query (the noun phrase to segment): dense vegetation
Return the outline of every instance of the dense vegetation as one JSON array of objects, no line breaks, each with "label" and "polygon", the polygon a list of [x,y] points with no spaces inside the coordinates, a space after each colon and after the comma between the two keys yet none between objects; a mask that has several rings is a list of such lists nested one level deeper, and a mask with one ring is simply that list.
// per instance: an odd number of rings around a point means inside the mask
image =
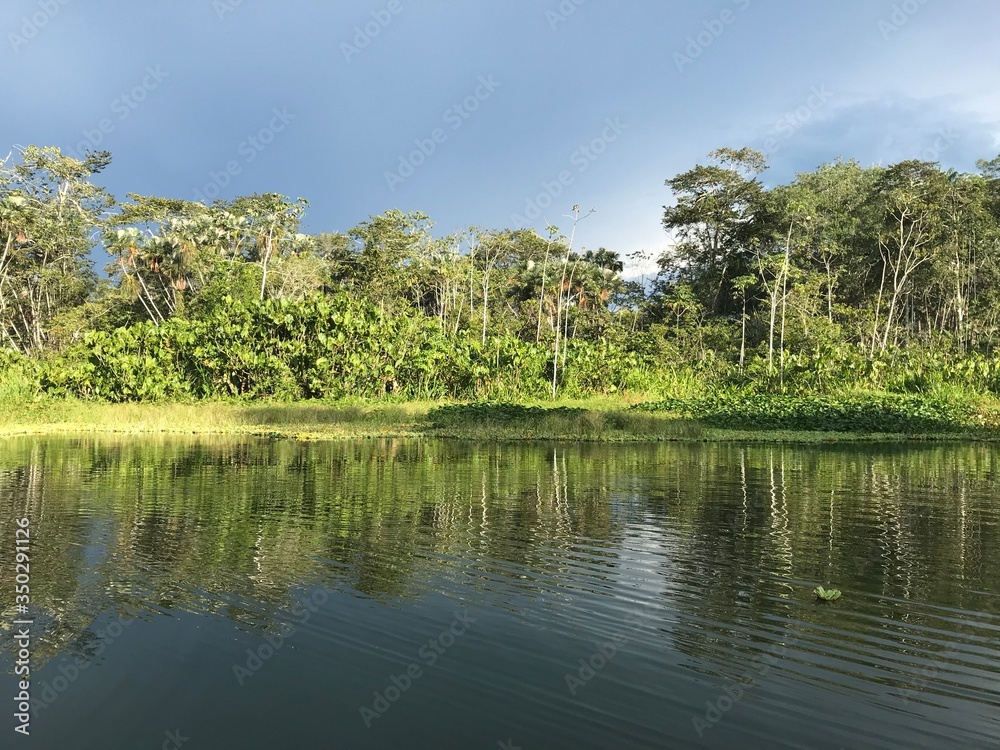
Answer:
[{"label": "dense vegetation", "polygon": [[763,394],[729,394],[724,393],[692,398],[674,398],[640,404],[635,408],[646,411],[675,413],[714,427],[749,430],[769,429],[883,433],[936,433],[974,430],[984,425],[984,415],[962,400],[947,400],[899,394],[861,394],[835,397],[827,396],[794,396]]},{"label": "dense vegetation", "polygon": [[[573,235],[587,215],[574,206],[567,238],[554,226],[543,237],[530,230],[474,228],[437,238],[427,216],[392,209],[340,234],[305,235],[299,231],[307,202],[269,193],[206,204],[132,194],[120,203],[94,182],[111,158],[105,151],[77,161],[52,148],[27,147],[0,164],[0,402],[19,403],[46,394],[116,401],[210,398],[295,400],[346,396],[510,401],[550,397],[626,393],[650,398],[686,415],[726,422],[724,403],[705,401],[708,392],[802,395],[873,391],[943,396],[996,394],[1000,389],[1000,283],[1000,158],[979,163],[979,174],[960,174],[920,160],[865,168],[850,160],[827,164],[784,185],[764,185],[765,157],[751,149],[714,151],[710,161],[666,181],[675,198],[664,210],[663,225],[675,241],[650,282],[622,279],[623,261],[608,249],[577,250]],[[909,402],[852,409],[850,419],[836,403],[818,399],[806,410],[820,426],[877,421],[891,411],[901,420],[940,419],[960,423],[959,415],[923,414]],[[781,401],[764,399],[751,412],[779,426],[794,418]],[[91,252],[99,245],[113,258],[104,275],[97,272]]]}]

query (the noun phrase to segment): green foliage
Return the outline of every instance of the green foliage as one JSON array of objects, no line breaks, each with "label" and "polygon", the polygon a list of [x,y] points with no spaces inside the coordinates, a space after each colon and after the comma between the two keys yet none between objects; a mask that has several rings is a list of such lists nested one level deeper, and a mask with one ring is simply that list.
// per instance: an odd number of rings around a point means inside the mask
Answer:
[{"label": "green foliage", "polygon": [[[147,322],[109,332],[93,331],[86,334],[83,342],[70,348],[66,355],[46,362],[40,379],[45,390],[52,394],[104,399],[115,402],[126,401],[143,401],[173,398],[188,394],[189,390],[181,379],[170,349],[170,331]],[[179,320],[174,326],[183,325]]]},{"label": "green foliage", "polygon": [[217,263],[214,274],[200,290],[187,311],[189,317],[210,317],[222,309],[228,308],[234,300],[243,305],[250,305],[259,299],[262,272],[260,266],[232,261]]},{"label": "green foliage", "polygon": [[818,586],[813,590],[818,599],[829,602],[830,601],[835,601],[841,597],[841,591],[837,589],[824,589],[822,586]]},{"label": "green foliage", "polygon": [[807,430],[821,431],[918,434],[960,431],[975,427],[973,405],[961,401],[895,394],[872,394],[849,396],[794,396],[736,392],[715,394],[697,398],[672,398],[657,402],[637,405],[638,409],[669,412],[696,419],[710,426],[733,429]]},{"label": "green foliage", "polygon": [[39,366],[37,362],[13,350],[0,348],[0,406],[24,404],[33,400],[38,394],[41,388],[38,374]]},{"label": "green foliage", "polygon": [[[771,188],[764,185],[765,156],[750,149],[718,148],[710,160],[666,181],[675,196],[661,218],[674,240],[651,287],[621,278],[624,265],[615,251],[574,247],[580,207],[572,208],[573,232],[469,228],[438,238],[427,215],[391,209],[345,232],[312,237],[298,233],[307,203],[270,192],[206,204],[133,194],[119,204],[90,181],[111,159],[105,152],[80,162],[49,148],[16,148],[18,163],[0,162],[0,343],[33,358],[3,368],[0,397],[26,399],[43,392],[119,402],[206,398],[288,400],[351,397],[509,402],[566,396],[671,397],[689,418],[725,427],[919,432],[962,429],[970,423],[968,400],[1000,393],[1000,189],[1000,159],[980,162],[981,175],[960,174],[920,160],[866,168],[853,161],[838,161]],[[107,279],[99,279],[87,254],[99,239],[114,260]],[[830,394],[876,392],[888,395],[846,398]]]},{"label": "green foliage", "polygon": [[0,158],[0,342],[17,350],[40,355],[46,350],[49,327],[55,316],[86,303],[98,283],[87,256],[92,245],[91,231],[100,223],[100,217],[111,199],[88,181],[91,171],[102,166],[104,154],[96,154],[85,162],[62,155],[57,147],[16,149],[21,161],[10,165]]},{"label": "green foliage", "polygon": [[[227,297],[199,318],[171,318],[158,326],[149,321],[108,332],[90,331],[82,342],[46,365],[42,383],[49,393],[115,401],[151,401],[181,397],[276,399],[364,397],[437,398],[520,398],[546,395],[552,357],[545,344],[532,344],[508,335],[490,339],[484,344],[477,339],[448,337],[437,322],[414,312],[390,314],[372,303],[345,293],[329,298],[318,294],[302,301],[280,300],[246,303]],[[637,355],[624,356],[608,343],[596,346],[581,342],[569,348],[567,369],[563,374],[571,390],[582,393],[619,392],[635,379],[641,364]]]},{"label": "green foliage", "polygon": [[567,369],[564,373],[564,391],[570,396],[581,396],[593,393],[618,393],[636,389],[644,384],[643,370],[646,364],[636,353],[628,351],[604,338],[596,342],[580,341],[571,345],[567,359]]}]

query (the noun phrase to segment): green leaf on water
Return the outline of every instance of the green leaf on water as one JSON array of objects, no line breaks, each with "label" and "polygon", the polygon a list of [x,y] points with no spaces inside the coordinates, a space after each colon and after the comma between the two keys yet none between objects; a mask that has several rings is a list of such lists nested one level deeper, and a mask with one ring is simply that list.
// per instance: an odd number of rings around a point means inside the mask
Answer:
[{"label": "green leaf on water", "polygon": [[841,591],[836,589],[825,589],[821,586],[817,586],[814,592],[819,599],[826,601],[833,601],[841,597]]}]

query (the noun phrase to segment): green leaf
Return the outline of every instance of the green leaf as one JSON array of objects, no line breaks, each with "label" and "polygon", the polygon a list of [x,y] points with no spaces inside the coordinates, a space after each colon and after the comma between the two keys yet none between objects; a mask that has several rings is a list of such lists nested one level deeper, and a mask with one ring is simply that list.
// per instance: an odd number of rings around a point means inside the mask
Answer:
[{"label": "green leaf", "polygon": [[814,590],[815,595],[820,599],[826,601],[833,601],[841,597],[841,592],[836,589],[825,589],[821,586],[817,586]]}]

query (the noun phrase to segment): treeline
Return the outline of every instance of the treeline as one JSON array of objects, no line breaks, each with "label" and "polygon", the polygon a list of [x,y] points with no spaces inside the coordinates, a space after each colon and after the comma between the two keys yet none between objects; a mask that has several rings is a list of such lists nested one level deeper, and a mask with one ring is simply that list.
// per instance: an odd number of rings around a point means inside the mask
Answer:
[{"label": "treeline", "polygon": [[[714,151],[711,160],[667,181],[675,197],[662,222],[675,241],[650,284],[622,279],[623,262],[614,251],[576,249],[575,228],[589,216],[573,206],[568,232],[470,228],[446,237],[435,237],[427,215],[390,210],[343,233],[305,235],[300,230],[307,202],[269,193],[206,204],[132,194],[120,203],[94,182],[111,158],[103,151],[78,161],[53,148],[27,147],[0,164],[0,399],[17,400],[42,392],[119,400],[192,397],[317,398],[348,395],[509,399],[631,391],[669,396],[722,387],[798,393],[864,389],[921,392],[952,384],[975,392],[1000,391],[1000,357],[995,353],[1000,305],[1000,158],[979,164],[979,174],[945,172],[936,164],[910,160],[884,168],[840,160],[770,189],[761,181],[765,157],[751,149]],[[102,275],[93,267],[92,250],[100,244],[113,260]]]}]

